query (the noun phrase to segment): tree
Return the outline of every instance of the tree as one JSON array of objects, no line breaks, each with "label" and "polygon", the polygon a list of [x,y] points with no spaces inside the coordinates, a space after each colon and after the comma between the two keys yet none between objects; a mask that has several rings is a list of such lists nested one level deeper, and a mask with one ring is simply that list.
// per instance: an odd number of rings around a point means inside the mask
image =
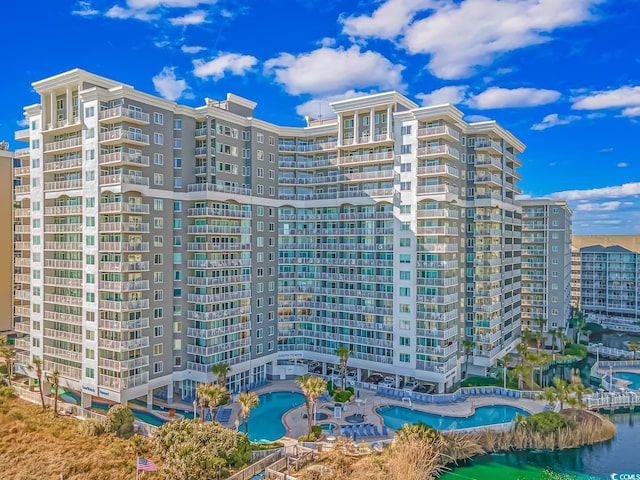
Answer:
[{"label": "tree", "polygon": [[47,381],[53,385],[54,391],[54,409],[55,415],[58,415],[58,408],[57,410],[59,395],[59,383],[60,375],[58,370],[56,369],[47,377]]},{"label": "tree", "polygon": [[539,399],[542,400],[547,401],[549,404],[550,409],[553,410],[557,399],[557,393],[555,388],[553,387],[545,387],[542,394],[540,395]]},{"label": "tree", "polygon": [[534,334],[534,338],[536,343],[536,353],[539,354],[540,349],[544,340],[544,328],[547,324],[547,320],[543,318],[538,318],[534,320],[537,326],[537,330]]},{"label": "tree", "polygon": [[196,386],[196,395],[199,401],[200,408],[201,414],[201,422],[204,422],[205,418],[205,411],[206,403],[208,399],[208,391],[209,385],[207,384],[201,383]]},{"label": "tree", "polygon": [[224,363],[219,363],[215,364],[211,367],[211,371],[213,374],[218,376],[218,382],[217,380],[218,385],[226,386],[226,377],[232,369],[228,364]]},{"label": "tree", "polygon": [[129,435],[133,432],[135,418],[133,412],[125,405],[117,404],[110,407],[105,416],[105,428],[106,432],[113,433],[121,437]]},{"label": "tree", "polygon": [[215,410],[222,402],[226,398],[228,393],[224,384],[212,384],[207,386],[206,393],[205,393],[209,408],[211,416],[211,420],[214,421],[214,416]]},{"label": "tree", "polygon": [[637,358],[637,352],[640,351],[640,344],[637,340],[633,340],[628,343],[628,346],[629,350],[633,352],[633,359],[636,360]]},{"label": "tree", "polygon": [[518,359],[518,363],[522,365],[524,364],[526,354],[527,354],[528,350],[528,346],[525,340],[523,338],[523,341],[516,346],[516,351],[519,355]]},{"label": "tree", "polygon": [[27,368],[32,371],[35,367],[36,375],[36,379],[38,383],[39,392],[43,409],[47,408],[46,407],[43,391],[42,382],[42,361],[38,358],[33,358],[33,365],[29,365]]},{"label": "tree", "polygon": [[11,387],[11,379],[13,371],[13,365],[16,355],[16,351],[14,347],[9,344],[7,336],[0,336],[0,357],[4,360],[7,367],[8,382]]},{"label": "tree", "polygon": [[259,405],[259,399],[257,395],[253,392],[241,392],[238,397],[238,402],[240,406],[241,410],[241,415],[244,422],[245,434],[248,436],[249,431],[248,422],[251,410]]},{"label": "tree", "polygon": [[307,413],[308,427],[308,436],[311,436],[312,432],[312,421],[314,418],[315,406],[320,396],[323,395],[327,388],[327,384],[325,380],[320,377],[314,376],[308,374],[298,378],[296,380],[305,396],[305,405]]},{"label": "tree", "polygon": [[570,391],[568,383],[564,380],[557,377],[553,377],[553,382],[557,397],[557,401],[559,401],[561,411],[564,407],[564,403],[567,401]]},{"label": "tree", "polygon": [[553,328],[548,330],[548,333],[550,337],[551,341],[551,351],[555,351],[557,336],[558,329],[557,328]]},{"label": "tree", "polygon": [[474,348],[477,346],[476,343],[471,340],[463,340],[462,344],[466,358],[465,363],[465,378],[468,377],[468,366],[469,360]]},{"label": "tree", "polygon": [[584,408],[585,404],[583,400],[585,394],[586,395],[592,393],[592,389],[584,386],[581,380],[579,375],[573,375],[572,378],[572,382],[569,388],[570,392],[574,393],[577,401],[577,406],[580,408]]},{"label": "tree", "polygon": [[340,373],[342,381],[342,388],[345,389],[347,385],[346,386],[347,365],[349,357],[353,352],[344,346],[340,346],[335,350],[335,354],[339,357],[339,365]]}]

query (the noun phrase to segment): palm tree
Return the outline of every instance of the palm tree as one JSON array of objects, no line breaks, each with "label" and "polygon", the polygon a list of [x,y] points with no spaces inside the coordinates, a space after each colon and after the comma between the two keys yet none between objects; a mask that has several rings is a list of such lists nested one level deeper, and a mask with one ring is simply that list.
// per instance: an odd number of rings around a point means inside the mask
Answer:
[{"label": "palm tree", "polygon": [[43,409],[46,408],[43,391],[42,382],[42,361],[38,358],[33,358],[33,365],[29,365],[27,368],[32,371],[35,367],[36,374],[36,378],[38,382],[39,392]]},{"label": "palm tree", "polygon": [[536,318],[535,322],[538,328],[534,334],[534,338],[536,342],[536,353],[540,354],[539,353],[541,347],[544,340],[544,328],[547,324],[547,320],[543,318]]},{"label": "palm tree", "polygon": [[231,368],[228,364],[224,363],[215,364],[211,367],[211,371],[213,374],[218,376],[218,382],[217,380],[218,385],[226,386],[226,377],[231,370]]},{"label": "palm tree", "polygon": [[345,389],[346,385],[347,365],[349,357],[353,352],[344,346],[340,346],[335,350],[335,354],[339,357],[339,365],[340,373],[342,381],[342,388]]},{"label": "palm tree", "polygon": [[525,357],[528,351],[528,346],[524,338],[523,337],[523,341],[516,346],[516,352],[517,352],[519,356],[518,361],[519,364],[523,365],[525,360]]},{"label": "palm tree", "polygon": [[548,333],[550,337],[551,341],[551,348],[552,352],[555,351],[557,336],[558,329],[557,328],[553,328],[548,330]]},{"label": "palm tree", "polygon": [[244,423],[245,433],[248,437],[248,422],[250,414],[251,409],[257,407],[259,403],[259,399],[257,395],[253,392],[243,392],[238,395],[238,402],[241,408],[241,415],[243,419]]},{"label": "palm tree", "polygon": [[228,393],[224,385],[216,384],[212,384],[207,387],[206,394],[212,422],[214,421],[214,416],[215,410],[222,402],[226,398]]},{"label": "palm tree", "polygon": [[16,356],[16,351],[14,347],[9,344],[7,336],[0,336],[0,357],[3,358],[7,367],[8,382],[11,387],[11,378],[13,370],[13,363]]},{"label": "palm tree", "polygon": [[557,399],[557,393],[555,388],[553,387],[547,387],[543,389],[543,393],[540,395],[539,399],[542,400],[547,401],[549,404],[550,409],[553,410]]},{"label": "palm tree", "polygon": [[312,432],[312,421],[314,417],[315,406],[320,396],[323,395],[327,388],[327,384],[325,380],[320,377],[307,374],[305,376],[297,378],[296,381],[300,386],[305,397],[305,405],[307,413],[308,425],[308,435],[310,436]]},{"label": "palm tree", "polygon": [[55,415],[58,415],[58,409],[57,409],[59,394],[59,383],[60,375],[58,370],[56,369],[47,377],[47,381],[53,385],[54,391],[54,409]]},{"label": "palm tree", "polygon": [[534,379],[535,367],[541,362],[539,354],[529,353],[526,356],[526,361],[531,371],[530,370],[531,378],[530,389],[533,390],[534,388]]},{"label": "palm tree", "polygon": [[581,332],[586,338],[586,344],[588,345],[590,340],[590,336],[593,332],[588,329],[585,329],[581,330]]},{"label": "palm tree", "polygon": [[560,409],[562,410],[564,406],[564,402],[566,402],[569,396],[570,389],[568,383],[564,380],[554,376],[553,381],[554,387],[557,393],[557,399],[560,403]]},{"label": "palm tree", "polygon": [[473,350],[476,346],[476,343],[471,340],[463,340],[462,344],[466,358],[465,363],[465,378],[469,377],[468,376],[468,366],[470,355],[471,355]]},{"label": "palm tree", "polygon": [[208,391],[209,385],[207,384],[201,383],[196,386],[196,395],[198,398],[200,407],[201,415],[201,422],[204,422],[205,418],[205,410],[206,404],[208,397]]},{"label": "palm tree", "polygon": [[636,360],[637,358],[637,352],[640,351],[640,344],[637,340],[633,340],[628,343],[628,346],[629,350],[633,352],[633,359]]},{"label": "palm tree", "polygon": [[578,376],[576,380],[574,377],[574,382],[570,386],[570,391],[574,393],[577,401],[577,406],[580,408],[584,408],[585,405],[583,401],[583,396],[592,393],[592,389],[584,386]]}]

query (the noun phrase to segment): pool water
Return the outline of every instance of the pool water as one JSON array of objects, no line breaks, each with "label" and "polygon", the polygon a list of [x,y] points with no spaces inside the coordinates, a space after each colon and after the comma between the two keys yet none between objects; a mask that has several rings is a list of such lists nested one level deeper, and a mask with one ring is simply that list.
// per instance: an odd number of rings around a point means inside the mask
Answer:
[{"label": "pool water", "polygon": [[[271,442],[279,439],[285,435],[286,429],[282,422],[282,418],[287,411],[304,404],[305,398],[303,394],[294,392],[272,392],[259,396],[259,405],[251,411],[249,418],[249,440],[253,442]],[[244,432],[244,422],[239,428],[240,431]]]},{"label": "pool water", "polygon": [[530,416],[528,412],[519,408],[505,405],[495,405],[493,406],[487,406],[477,407],[472,415],[465,417],[446,416],[423,412],[399,406],[385,406],[375,409],[377,413],[382,416],[385,425],[390,428],[396,430],[402,429],[402,425],[422,422],[438,430],[463,429],[512,422],[518,414],[525,416]]},{"label": "pool water", "polygon": [[640,390],[640,374],[636,373],[619,371],[614,373],[614,378],[623,379],[621,380],[631,381],[631,384],[628,385],[627,388],[635,390]]}]

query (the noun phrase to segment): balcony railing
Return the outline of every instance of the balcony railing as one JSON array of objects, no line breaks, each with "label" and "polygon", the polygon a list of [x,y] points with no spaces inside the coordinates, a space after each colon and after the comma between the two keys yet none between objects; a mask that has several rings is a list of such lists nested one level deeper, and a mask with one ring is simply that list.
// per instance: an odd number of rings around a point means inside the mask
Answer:
[{"label": "balcony railing", "polygon": [[99,304],[100,308],[106,310],[123,312],[127,311],[144,310],[149,308],[149,299],[142,299],[138,300],[120,301],[104,300],[100,300]]},{"label": "balcony railing", "polygon": [[99,156],[99,165],[118,164],[123,163],[132,164],[137,166],[141,166],[146,167],[150,165],[149,161],[149,157],[137,154],[132,154],[124,152],[113,152],[115,153],[103,154]]},{"label": "balcony railing", "polygon": [[118,119],[123,117],[126,119],[133,120],[142,123],[149,123],[149,114],[137,110],[128,108],[121,106],[116,107],[100,111],[100,120]]},{"label": "balcony railing", "polygon": [[112,131],[101,132],[99,138],[100,142],[117,141],[121,140],[140,144],[149,145],[149,135],[121,129],[111,130]]},{"label": "balcony railing", "polygon": [[100,319],[99,324],[101,329],[119,332],[126,332],[145,329],[149,327],[149,317],[143,317],[135,320],[120,321],[105,319]]},{"label": "balcony railing", "polygon": [[82,147],[82,137],[74,137],[63,140],[47,143],[44,146],[44,151],[47,152],[59,150],[74,149]]}]

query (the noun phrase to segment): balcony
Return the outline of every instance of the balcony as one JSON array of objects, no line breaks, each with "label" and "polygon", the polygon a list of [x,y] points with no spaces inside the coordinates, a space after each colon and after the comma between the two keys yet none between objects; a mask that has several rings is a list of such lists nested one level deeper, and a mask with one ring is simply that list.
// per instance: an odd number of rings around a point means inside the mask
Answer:
[{"label": "balcony", "polygon": [[30,129],[26,128],[28,129],[23,129],[15,131],[14,135],[14,139],[17,141],[28,141],[30,137]]},{"label": "balcony", "polygon": [[237,276],[230,276],[208,277],[195,277],[189,276],[187,279],[187,285],[192,286],[206,286],[227,285],[243,283],[248,283],[252,281],[251,275],[241,275]]},{"label": "balcony", "polygon": [[123,222],[105,222],[99,224],[99,229],[102,234],[107,232],[114,233],[149,233],[149,223]]},{"label": "balcony", "polygon": [[99,322],[100,329],[118,332],[129,332],[149,328],[149,317],[143,317],[135,320],[120,321],[104,319],[100,319]]},{"label": "balcony", "polygon": [[74,260],[52,259],[45,259],[44,262],[44,268],[67,269],[74,269],[79,270],[83,269],[83,260]]},{"label": "balcony", "polygon": [[68,180],[49,182],[45,182],[44,185],[46,191],[69,190],[73,190],[82,189],[82,179],[71,179],[73,180]]},{"label": "balcony", "polygon": [[422,261],[418,260],[416,263],[416,269],[441,270],[445,270],[458,268],[458,260],[442,261]]},{"label": "balcony", "polygon": [[416,369],[430,372],[437,373],[444,375],[452,371],[456,368],[457,364],[457,359],[453,358],[445,362],[441,362],[420,360],[416,360]]},{"label": "balcony", "polygon": [[103,338],[98,338],[98,344],[99,348],[103,348],[107,350],[120,352],[149,347],[149,337],[142,337],[137,339],[125,340],[115,340]]},{"label": "balcony", "polygon": [[101,123],[118,123],[124,120],[129,123],[133,123],[143,125],[149,124],[150,115],[135,109],[128,108],[121,106],[116,107],[100,111],[100,115],[99,118]]},{"label": "balcony", "polygon": [[82,251],[83,247],[83,242],[53,242],[47,241],[49,242],[45,242],[45,249],[48,250],[62,251],[69,250],[74,250]]},{"label": "balcony", "polygon": [[31,191],[31,188],[29,184],[25,184],[27,185],[18,185],[14,187],[14,191],[16,195],[29,195]]},{"label": "balcony", "polygon": [[452,185],[442,184],[438,184],[436,185],[418,185],[416,189],[416,194],[419,195],[451,194],[458,195],[459,191],[458,187]]},{"label": "balcony", "polygon": [[187,251],[192,252],[219,251],[232,251],[247,250],[247,251],[251,249],[251,243],[230,242],[210,243],[205,243],[189,242],[187,245]]},{"label": "balcony", "polygon": [[438,357],[447,357],[453,354],[457,353],[458,347],[458,342],[454,342],[450,345],[445,347],[441,347],[422,345],[416,345],[416,353],[430,355]]},{"label": "balcony", "polygon": [[433,226],[429,227],[416,227],[416,235],[426,235],[449,236],[457,236],[459,231],[457,227]]},{"label": "balcony", "polygon": [[49,276],[45,276],[45,284],[48,286],[58,286],[78,288],[82,288],[83,282],[82,278],[74,278],[51,276],[47,275]]},{"label": "balcony", "polygon": [[143,261],[141,262],[100,262],[100,269],[109,272],[140,272],[149,270],[149,261]]},{"label": "balcony", "polygon": [[128,165],[138,167],[147,167],[150,165],[149,161],[149,157],[137,154],[133,154],[122,152],[116,152],[112,153],[99,155],[99,165]]},{"label": "balcony", "polygon": [[211,269],[226,268],[243,267],[247,267],[251,266],[251,259],[241,259],[219,260],[195,260],[189,259],[187,262],[187,267],[194,269]]},{"label": "balcony", "polygon": [[149,372],[144,372],[136,375],[120,378],[104,375],[99,375],[99,386],[113,390],[121,391],[139,386],[146,385],[149,381]]},{"label": "balcony", "polygon": [[189,225],[187,230],[189,234],[234,234],[232,235],[251,234],[251,227],[247,226],[229,226],[207,225]]},{"label": "balcony", "polygon": [[120,282],[110,281],[99,281],[99,289],[104,291],[121,292],[142,291],[149,290],[149,280],[140,280],[136,281],[124,281]]},{"label": "balcony", "polygon": [[431,146],[421,147],[417,149],[417,157],[440,158],[447,158],[453,160],[460,160],[460,154],[458,150],[448,145],[439,145],[435,146]]},{"label": "balcony", "polygon": [[82,334],[53,329],[49,328],[44,328],[44,337],[69,342],[77,344],[82,344]]},{"label": "balcony", "polygon": [[124,202],[106,202],[104,203],[100,203],[99,208],[100,213],[119,213],[142,214],[149,214],[149,205],[136,203]]},{"label": "balcony", "polygon": [[247,306],[243,307],[239,307],[221,310],[213,312],[198,312],[190,310],[187,313],[187,320],[208,321],[219,320],[224,318],[248,315],[251,313],[251,307]]},{"label": "balcony", "polygon": [[58,134],[80,130],[81,125],[80,120],[78,116],[75,110],[71,119],[60,119],[59,115],[57,122],[49,123],[45,126],[44,130]]},{"label": "balcony", "polygon": [[417,252],[438,253],[455,253],[459,251],[459,245],[456,243],[446,243],[443,242],[439,243],[417,243],[416,248]]},{"label": "balcony", "polygon": [[475,161],[476,167],[483,167],[493,169],[500,171],[503,169],[502,163],[501,159],[495,158],[488,155],[484,155],[480,154],[482,155],[477,155],[476,162]]},{"label": "balcony", "polygon": [[98,366],[110,370],[120,372],[126,371],[134,369],[148,367],[149,365],[149,358],[148,354],[143,356],[134,358],[127,360],[122,360],[122,361],[103,358],[98,358]]},{"label": "balcony", "polygon": [[115,145],[125,143],[141,146],[149,146],[149,135],[122,129],[116,129],[100,133],[99,140],[102,145]]},{"label": "balcony", "polygon": [[61,153],[65,151],[69,151],[76,150],[80,149],[82,145],[82,138],[78,136],[79,137],[74,137],[63,140],[47,143],[44,146],[44,152],[57,152]]},{"label": "balcony", "polygon": [[14,298],[20,300],[30,301],[31,299],[31,291],[29,290],[15,290],[14,293]]},{"label": "balcony", "polygon": [[14,282],[19,283],[26,284],[30,284],[31,282],[31,278],[30,274],[14,274]]},{"label": "balcony", "polygon": [[75,215],[81,215],[83,210],[82,205],[68,205],[64,206],[53,206],[44,208],[44,215],[54,216]]},{"label": "balcony", "polygon": [[43,348],[44,354],[58,359],[62,359],[72,361],[78,363],[82,363],[82,353],[71,350],[53,347],[46,345]]},{"label": "balcony", "polygon": [[201,128],[196,128],[194,133],[196,138],[201,137],[211,136],[215,136],[216,134],[215,130],[213,128],[209,129],[205,128],[207,127],[203,127]]},{"label": "balcony", "polygon": [[83,315],[76,315],[67,313],[63,313],[51,311],[44,311],[43,316],[44,320],[67,324],[72,325],[82,325],[83,319]]},{"label": "balcony", "polygon": [[48,360],[45,360],[43,364],[44,370],[49,372],[58,371],[61,377],[66,378],[77,380],[81,380],[81,373],[82,369],[77,367],[73,367],[68,365]]},{"label": "balcony", "polygon": [[144,310],[149,308],[149,299],[142,299],[138,300],[120,301],[104,300],[100,300],[99,305],[100,309],[119,312],[133,311],[140,310]]},{"label": "balcony", "polygon": [[70,158],[66,160],[50,161],[44,163],[44,172],[50,172],[54,171],[58,172],[68,170],[76,170],[82,168],[82,157],[76,158]]},{"label": "balcony", "polygon": [[382,161],[390,161],[395,159],[395,155],[393,151],[386,152],[378,153],[373,153],[357,154],[345,156],[338,157],[338,164],[342,166],[346,165],[365,164],[369,163],[373,164],[377,164]]},{"label": "balcony", "polygon": [[416,299],[417,303],[421,303],[433,305],[446,305],[458,302],[459,297],[457,293],[453,294],[445,295],[427,295],[417,294]]},{"label": "balcony", "polygon": [[16,177],[22,176],[26,176],[30,175],[30,170],[31,170],[29,166],[21,166],[19,167],[14,167],[13,170],[13,176]]},{"label": "balcony", "polygon": [[103,175],[99,177],[99,186],[114,186],[129,185],[142,186],[149,187],[149,178],[137,175],[125,174],[115,174],[113,175]]},{"label": "balcony", "polygon": [[138,252],[140,253],[149,252],[149,242],[99,242],[99,250],[107,252]]},{"label": "balcony", "polygon": [[199,208],[189,208],[188,213],[188,217],[213,217],[236,218],[251,218],[251,213],[249,210],[233,209],[226,209],[214,208],[203,207]]},{"label": "balcony", "polygon": [[475,182],[478,186],[478,184],[487,184],[493,187],[498,187],[502,186],[502,178],[496,175],[477,175],[475,178]]},{"label": "balcony", "polygon": [[26,158],[30,156],[30,148],[23,148],[19,149],[16,149],[14,153],[14,156],[17,158]]},{"label": "balcony", "polygon": [[451,327],[443,330],[439,329],[430,329],[416,328],[416,336],[421,337],[437,339],[446,340],[444,339],[454,338],[457,334],[459,330],[455,327]]},{"label": "balcony", "polygon": [[83,230],[83,225],[80,223],[70,223],[62,224],[64,223],[57,224],[45,224],[45,230],[44,228],[45,233],[81,233]]},{"label": "balcony", "polygon": [[251,344],[251,337],[246,338],[229,342],[224,342],[218,345],[210,346],[206,347],[189,344],[187,346],[187,353],[192,355],[209,356],[216,355],[216,354],[250,346]]},{"label": "balcony", "polygon": [[17,218],[30,218],[31,214],[31,209],[29,208],[15,208],[14,211],[14,217]]},{"label": "balcony", "polygon": [[208,339],[217,337],[251,330],[251,323],[247,322],[243,322],[239,323],[235,323],[230,325],[209,329],[205,329],[187,328],[187,336],[191,338],[195,338]]},{"label": "balcony", "polygon": [[447,165],[437,165],[433,166],[422,166],[417,168],[417,176],[446,176],[448,177],[459,178],[459,171],[457,168]]},{"label": "balcony", "polygon": [[48,294],[44,294],[44,300],[45,302],[58,304],[72,306],[81,307],[83,302],[81,297],[77,297],[66,295]]},{"label": "balcony", "polygon": [[477,138],[475,146],[476,151],[488,151],[488,152],[501,155],[503,151],[502,144],[491,139],[487,139]]},{"label": "balcony", "polygon": [[25,337],[27,338],[20,338],[15,340],[15,346],[17,349],[24,350],[30,350],[31,346],[31,341],[30,337]]},{"label": "balcony", "polygon": [[457,131],[446,125],[437,126],[422,128],[417,129],[417,138],[440,138],[444,140],[451,141],[459,141],[461,135]]},{"label": "balcony", "polygon": [[251,189],[238,187],[234,186],[224,185],[220,185],[208,183],[200,183],[196,184],[189,184],[187,190],[189,192],[213,192],[228,193],[242,195],[251,195]]}]

